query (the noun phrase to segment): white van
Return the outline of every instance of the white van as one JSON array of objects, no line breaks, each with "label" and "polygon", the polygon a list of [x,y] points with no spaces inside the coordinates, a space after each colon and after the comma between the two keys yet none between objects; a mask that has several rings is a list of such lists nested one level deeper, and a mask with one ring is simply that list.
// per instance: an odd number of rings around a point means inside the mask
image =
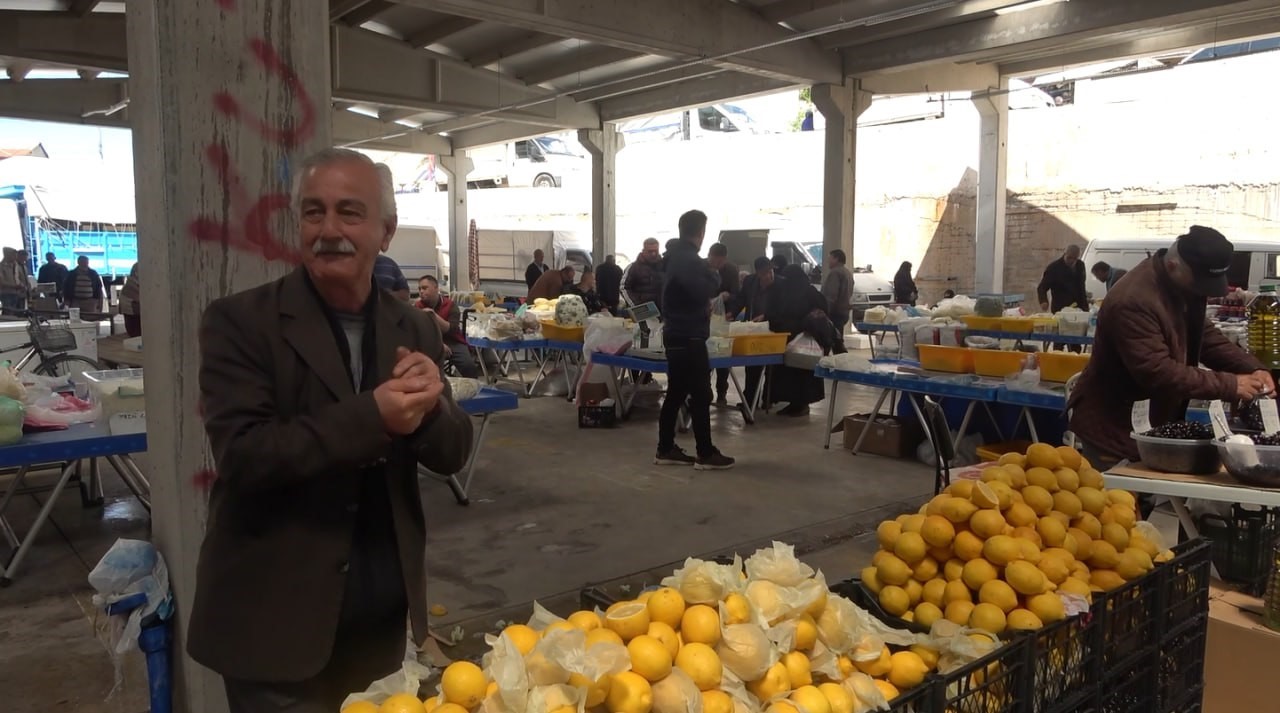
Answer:
[{"label": "white van", "polygon": [[[1241,237],[1232,240],[1235,250],[1232,265],[1228,273],[1228,281],[1230,285],[1256,291],[1262,284],[1280,284],[1280,233],[1263,237]],[[1158,250],[1169,247],[1175,241],[1175,237],[1165,238],[1102,238],[1091,241],[1084,251],[1082,257],[1086,270],[1086,289],[1094,300],[1105,296],[1105,286],[1092,275],[1092,266],[1099,261],[1108,263],[1111,267],[1129,270]]]}]

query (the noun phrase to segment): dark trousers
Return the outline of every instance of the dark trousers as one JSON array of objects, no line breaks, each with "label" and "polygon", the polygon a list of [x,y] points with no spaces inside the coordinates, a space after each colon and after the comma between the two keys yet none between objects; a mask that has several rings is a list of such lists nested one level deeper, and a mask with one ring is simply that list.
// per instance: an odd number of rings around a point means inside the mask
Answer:
[{"label": "dark trousers", "polygon": [[726,397],[729,389],[730,379],[730,368],[719,368],[714,371],[716,371],[716,395],[718,399],[722,399]]},{"label": "dark trousers", "polygon": [[692,339],[673,339],[665,342],[666,357],[668,366],[668,385],[659,420],[659,433],[658,452],[666,452],[675,448],[675,431],[681,407],[687,405],[699,457],[707,457],[715,453],[710,431],[710,407],[712,396],[711,390],[709,358],[704,338]]},{"label": "dark trousers", "polygon": [[[748,403],[754,402],[757,392],[761,387],[765,371],[765,367],[761,366],[747,366],[745,370],[744,397]],[[761,405],[768,407],[768,398],[762,400]]]},{"label": "dark trousers", "polygon": [[459,375],[464,378],[480,378],[481,370],[475,360],[469,347],[465,344],[447,340],[446,345],[449,351],[449,361],[457,370]]}]

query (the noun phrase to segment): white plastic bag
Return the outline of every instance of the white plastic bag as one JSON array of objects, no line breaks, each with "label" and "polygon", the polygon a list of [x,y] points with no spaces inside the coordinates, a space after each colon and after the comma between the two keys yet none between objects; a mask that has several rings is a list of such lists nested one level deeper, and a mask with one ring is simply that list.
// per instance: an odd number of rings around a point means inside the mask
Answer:
[{"label": "white plastic bag", "polygon": [[723,298],[717,297],[712,303],[711,307],[710,330],[710,335],[714,337],[728,337],[730,334],[730,325],[726,316],[726,310]]},{"label": "white plastic bag", "polygon": [[761,548],[744,562],[745,570],[749,580],[761,579],[770,581],[783,586],[794,587],[813,576],[814,572],[813,568],[799,560],[795,555],[794,546],[775,541],[770,548]]},{"label": "white plastic bag", "polygon": [[135,648],[143,617],[158,613],[161,618],[168,618],[172,608],[167,568],[163,557],[150,542],[119,538],[103,556],[88,576],[89,583],[98,592],[93,597],[94,604],[101,608],[138,593],[145,593],[147,603],[131,612],[119,639],[114,642],[114,652],[121,654]]},{"label": "white plastic bag", "polygon": [[661,581],[662,586],[676,588],[688,604],[715,604],[731,593],[742,591],[743,587],[741,559],[736,554],[733,563],[728,566],[693,558],[686,559],[684,566]]},{"label": "white plastic bag", "polygon": [[803,334],[788,343],[784,351],[788,354],[795,354],[807,356],[819,357],[823,357],[823,349],[811,335],[807,334]]},{"label": "white plastic bag", "polygon": [[717,646],[717,653],[725,669],[745,681],[753,681],[763,677],[769,668],[779,660],[779,652],[761,626],[748,623],[731,625],[723,627],[721,639]]},{"label": "white plastic bag", "polygon": [[365,691],[348,695],[343,701],[340,710],[354,703],[365,701],[377,705],[391,696],[400,693],[407,693],[417,696],[422,681],[430,677],[432,669],[412,660],[405,660],[399,670],[383,678],[373,682]]}]

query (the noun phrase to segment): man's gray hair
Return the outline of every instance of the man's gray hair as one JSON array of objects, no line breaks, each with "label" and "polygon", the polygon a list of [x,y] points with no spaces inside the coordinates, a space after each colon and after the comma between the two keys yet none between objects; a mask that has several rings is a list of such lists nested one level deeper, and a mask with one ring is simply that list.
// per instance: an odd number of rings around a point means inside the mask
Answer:
[{"label": "man's gray hair", "polygon": [[378,178],[379,198],[379,208],[383,218],[397,218],[397,208],[395,198],[394,182],[391,170],[386,164],[375,162],[365,154],[350,149],[340,148],[326,148],[307,156],[294,174],[291,194],[294,210],[301,208],[301,188],[303,179],[310,170],[321,166],[348,161],[365,164],[373,168]]}]

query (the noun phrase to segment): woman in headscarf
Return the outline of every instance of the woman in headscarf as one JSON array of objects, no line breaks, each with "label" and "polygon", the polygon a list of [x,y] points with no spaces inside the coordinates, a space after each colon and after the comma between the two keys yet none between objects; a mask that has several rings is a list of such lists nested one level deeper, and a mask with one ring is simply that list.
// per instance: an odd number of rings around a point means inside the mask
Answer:
[{"label": "woman in headscarf", "polygon": [[910,262],[904,261],[901,265],[893,280],[894,302],[914,306],[918,296],[916,286],[911,274],[912,266]]},{"label": "woman in headscarf", "polygon": [[[827,304],[825,298],[810,282],[802,267],[798,265],[787,265],[782,272],[782,278],[775,287],[776,298],[771,298],[766,313],[771,332],[789,334],[789,342],[804,334],[812,336],[826,353],[830,350],[834,329],[826,314]],[[825,397],[823,382],[810,371],[795,367],[775,366],[771,382],[771,400],[775,402],[787,402],[788,406],[779,411],[779,415],[800,416],[808,413],[810,404],[820,401]]]}]

